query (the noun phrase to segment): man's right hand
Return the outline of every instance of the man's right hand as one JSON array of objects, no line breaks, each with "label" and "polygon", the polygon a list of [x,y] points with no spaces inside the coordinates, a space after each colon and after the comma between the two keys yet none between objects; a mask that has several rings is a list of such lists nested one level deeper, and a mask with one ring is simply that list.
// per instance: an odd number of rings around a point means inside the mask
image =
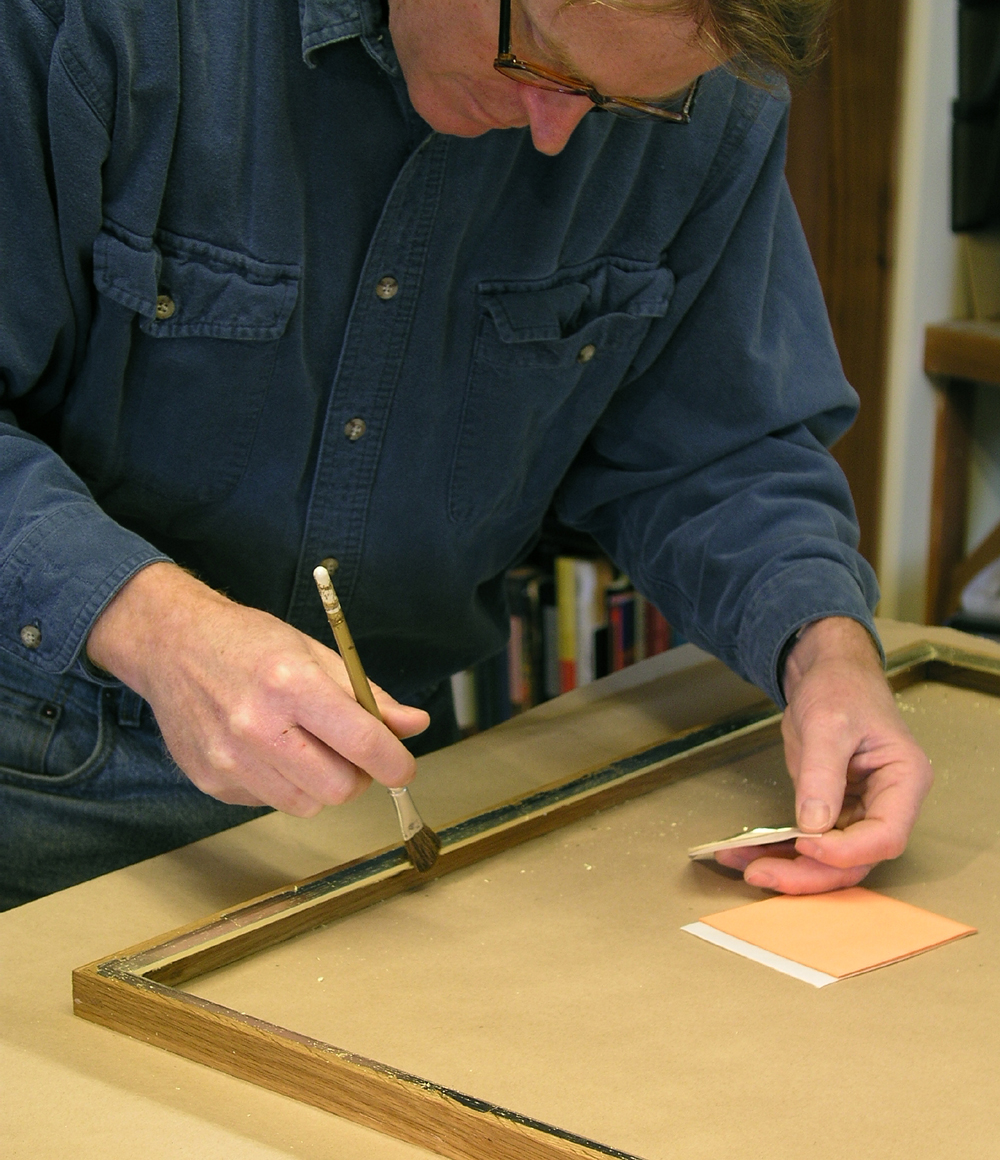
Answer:
[{"label": "man's right hand", "polygon": [[124,585],[97,620],[87,641],[88,658],[141,695],[151,706],[173,759],[194,784],[206,793],[231,804],[268,805],[303,818],[317,814],[324,805],[342,803],[360,794],[373,779],[387,786],[405,785],[415,774],[415,761],[398,739],[420,733],[430,722],[425,711],[402,705],[373,685],[384,726],[356,703],[340,655],[269,614],[234,603],[171,563],[149,564]]}]

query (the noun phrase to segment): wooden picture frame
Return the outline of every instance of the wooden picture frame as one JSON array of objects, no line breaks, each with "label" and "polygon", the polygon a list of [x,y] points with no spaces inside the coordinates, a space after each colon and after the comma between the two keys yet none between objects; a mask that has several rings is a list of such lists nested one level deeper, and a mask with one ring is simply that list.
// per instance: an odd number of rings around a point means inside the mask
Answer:
[{"label": "wooden picture frame", "polygon": [[[616,804],[777,743],[781,712],[768,701],[611,763],[575,775],[441,829],[442,853],[431,873],[419,874],[407,861],[401,846],[385,849],[74,970],[72,975],[75,1014],[259,1085],[456,1160],[592,1160],[608,1156],[631,1160],[627,1153],[340,1048],[285,1029],[178,989],[182,984],[276,944]],[[1000,660],[922,641],[891,656],[887,675],[896,690],[929,680],[1000,696]]]}]

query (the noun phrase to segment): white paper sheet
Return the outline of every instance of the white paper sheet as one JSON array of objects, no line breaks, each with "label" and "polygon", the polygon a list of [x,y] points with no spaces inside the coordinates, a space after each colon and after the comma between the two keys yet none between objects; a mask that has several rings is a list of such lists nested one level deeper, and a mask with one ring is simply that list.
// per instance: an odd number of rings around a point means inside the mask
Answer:
[{"label": "white paper sheet", "polygon": [[750,943],[720,931],[702,922],[696,922],[683,926],[681,929],[706,941],[817,987],[822,987],[838,981],[837,977],[819,971],[755,946]]}]

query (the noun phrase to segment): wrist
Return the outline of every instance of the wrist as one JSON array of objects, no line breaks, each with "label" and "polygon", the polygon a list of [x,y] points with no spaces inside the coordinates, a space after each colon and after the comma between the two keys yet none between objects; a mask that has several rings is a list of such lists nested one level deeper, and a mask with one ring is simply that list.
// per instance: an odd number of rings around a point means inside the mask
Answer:
[{"label": "wrist", "polygon": [[207,601],[213,604],[226,603],[226,598],[198,580],[178,565],[160,561],[147,566],[130,578],[115,595],[96,620],[87,639],[86,654],[90,662],[123,682],[143,696],[147,696],[146,670],[151,656],[159,663],[172,642],[190,640],[196,605]]},{"label": "wrist", "polygon": [[801,681],[817,663],[833,662],[846,663],[869,670],[880,675],[883,671],[881,655],[873,638],[866,627],[858,621],[847,617],[828,617],[810,623],[798,631],[787,654],[781,679],[786,699],[791,700]]}]

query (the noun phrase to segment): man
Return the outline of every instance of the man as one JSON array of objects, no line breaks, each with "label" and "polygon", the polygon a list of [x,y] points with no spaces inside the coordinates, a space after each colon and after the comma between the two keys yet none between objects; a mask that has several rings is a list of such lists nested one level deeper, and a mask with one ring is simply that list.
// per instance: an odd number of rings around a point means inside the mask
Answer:
[{"label": "man", "polygon": [[[500,0],[390,0],[388,16],[369,0],[42,0],[4,4],[1,345],[5,425],[0,428],[0,710],[5,710],[0,796],[6,906],[220,829],[269,806],[305,816],[359,794],[372,779],[395,786],[414,776],[404,738],[448,717],[447,676],[503,644],[502,572],[525,552],[553,498],[564,521],[589,531],[685,634],[787,703],[784,741],[803,829],[795,859],[731,855],[751,883],[791,892],[855,884],[876,861],[900,854],[930,782],[929,767],[897,714],[873,639],[874,577],[857,554],[853,511],[843,479],[824,447],[849,425],[856,402],[839,369],[814,274],[782,177],[786,100],[778,86],[743,82],[717,62],[747,48],[791,66],[807,55],[817,0],[773,6],[746,0],[680,5],[514,0],[509,55],[493,69]],[[384,729],[355,704],[310,580],[314,564],[329,561],[367,668],[379,683]],[[594,109],[617,95],[625,118]]]}]

